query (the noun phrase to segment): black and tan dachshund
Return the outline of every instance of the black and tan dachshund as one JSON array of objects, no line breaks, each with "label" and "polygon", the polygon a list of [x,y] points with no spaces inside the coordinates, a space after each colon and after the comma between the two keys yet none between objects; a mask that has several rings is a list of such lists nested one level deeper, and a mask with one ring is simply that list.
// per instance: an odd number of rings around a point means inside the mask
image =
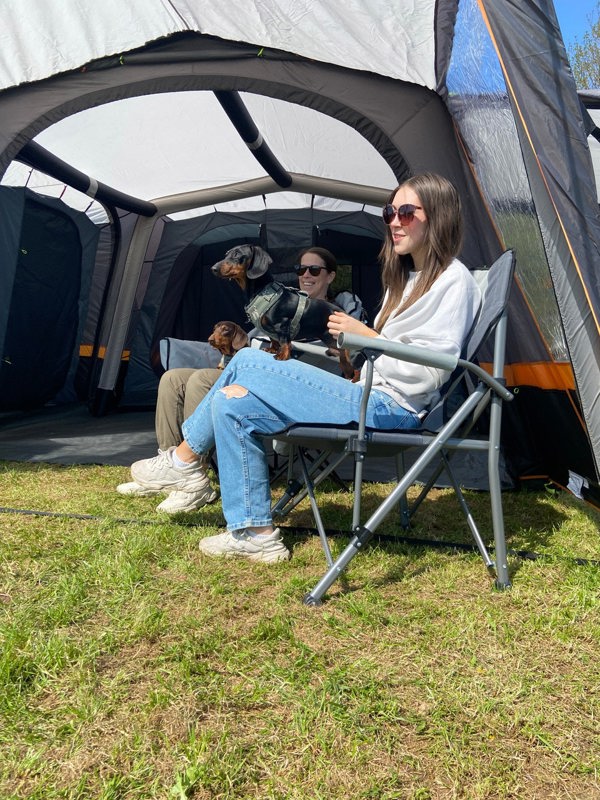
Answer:
[{"label": "black and tan dachshund", "polygon": [[[336,340],[327,330],[329,315],[340,307],[323,300],[310,298],[304,293],[274,281],[269,268],[273,261],[268,253],[258,246],[243,244],[229,250],[221,261],[214,264],[211,269],[215,276],[235,281],[247,297],[246,311],[254,324],[268,335],[271,340],[270,352],[274,353],[277,360],[287,360],[291,357],[292,340],[321,340],[330,348],[337,348]],[[357,374],[346,350],[338,350],[343,376],[356,381]]]},{"label": "black and tan dachshund", "polygon": [[208,338],[208,343],[222,354],[222,358],[218,368],[222,369],[235,354],[238,351],[248,346],[249,342],[247,333],[237,324],[231,321],[222,321],[215,324],[212,332]]}]

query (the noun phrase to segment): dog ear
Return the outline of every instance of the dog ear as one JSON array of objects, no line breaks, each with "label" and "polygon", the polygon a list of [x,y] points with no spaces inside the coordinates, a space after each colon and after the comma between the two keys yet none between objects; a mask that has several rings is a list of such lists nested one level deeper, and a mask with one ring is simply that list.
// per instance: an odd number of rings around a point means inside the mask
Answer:
[{"label": "dog ear", "polygon": [[232,339],[232,347],[236,352],[244,348],[248,345],[248,336],[243,329],[236,325],[235,331],[234,335]]},{"label": "dog ear", "polygon": [[259,246],[252,246],[253,254],[253,258],[251,266],[247,271],[247,277],[251,279],[255,279],[265,274],[272,262],[272,260],[269,254]]}]

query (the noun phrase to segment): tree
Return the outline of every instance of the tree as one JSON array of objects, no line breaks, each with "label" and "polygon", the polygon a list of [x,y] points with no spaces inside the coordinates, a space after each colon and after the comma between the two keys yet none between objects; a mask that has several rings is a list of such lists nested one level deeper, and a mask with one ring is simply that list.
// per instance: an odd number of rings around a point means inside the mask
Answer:
[{"label": "tree", "polygon": [[574,44],[569,48],[569,58],[576,84],[579,89],[600,89],[600,0],[598,0],[596,11],[589,18],[590,28],[583,36],[581,41],[575,40]]}]

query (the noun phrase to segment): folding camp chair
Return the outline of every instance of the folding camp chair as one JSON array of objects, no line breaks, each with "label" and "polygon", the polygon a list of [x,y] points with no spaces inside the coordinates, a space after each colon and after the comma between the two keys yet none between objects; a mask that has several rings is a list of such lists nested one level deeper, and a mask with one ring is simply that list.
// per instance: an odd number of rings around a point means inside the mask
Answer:
[{"label": "folding camp chair", "polygon": [[[337,345],[363,351],[366,357],[366,382],[358,423],[344,426],[296,424],[273,436],[276,441],[288,443],[296,449],[301,470],[301,481],[291,480],[284,495],[273,507],[273,518],[284,516],[307,494],[328,565],[327,572],[303,600],[308,605],[319,605],[328,589],[373,536],[380,524],[395,507],[400,507],[402,525],[406,527],[422,501],[445,469],[486,567],[494,573],[496,588],[510,587],[504,530],[499,465],[502,403],[513,399],[503,380],[507,321],[506,308],[515,266],[514,252],[507,251],[488,269],[474,273],[482,288],[483,298],[480,312],[459,359],[424,348],[349,334],[340,334]],[[400,359],[446,370],[452,373],[440,400],[424,419],[420,428],[404,431],[384,431],[365,427],[366,407],[372,382],[374,362],[381,353]],[[354,498],[351,541],[337,558],[333,559],[314,492],[316,487],[349,456],[354,458]],[[452,467],[452,455],[458,451],[487,452],[487,467],[494,539],[495,561],[490,555],[478,530]],[[388,496],[365,522],[361,524],[361,501],[364,459],[370,455],[395,457],[401,472],[395,485]],[[406,500],[407,489],[434,467],[410,508]],[[492,374],[482,368],[477,361],[484,347],[491,350]],[[420,453],[410,468],[403,470],[404,452],[413,449]],[[311,462],[305,453],[316,450],[322,454]],[[489,417],[488,425],[482,426],[484,411]]]}]

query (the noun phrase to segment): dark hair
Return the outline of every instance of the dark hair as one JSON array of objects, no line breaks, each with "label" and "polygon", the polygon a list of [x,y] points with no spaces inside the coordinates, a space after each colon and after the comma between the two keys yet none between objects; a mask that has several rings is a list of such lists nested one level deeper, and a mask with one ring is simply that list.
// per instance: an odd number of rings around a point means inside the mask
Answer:
[{"label": "dark hair", "polygon": [[313,254],[319,257],[323,261],[328,272],[337,272],[338,266],[335,256],[328,250],[324,248],[316,246],[303,249],[298,256],[298,264],[304,255]]},{"label": "dark hair", "polygon": [[403,187],[409,187],[416,193],[427,220],[424,245],[426,249],[425,261],[421,276],[410,296],[401,304],[410,270],[415,268],[411,254],[399,256],[394,251],[391,230],[386,226],[385,238],[379,255],[382,266],[382,282],[384,290],[388,292],[386,302],[380,313],[377,325],[379,332],[390,316],[406,309],[429,290],[434,282],[460,251],[462,240],[462,219],[460,198],[454,185],[444,177],[433,173],[422,173],[409,178],[390,193],[387,203],[392,203],[397,191]]}]

